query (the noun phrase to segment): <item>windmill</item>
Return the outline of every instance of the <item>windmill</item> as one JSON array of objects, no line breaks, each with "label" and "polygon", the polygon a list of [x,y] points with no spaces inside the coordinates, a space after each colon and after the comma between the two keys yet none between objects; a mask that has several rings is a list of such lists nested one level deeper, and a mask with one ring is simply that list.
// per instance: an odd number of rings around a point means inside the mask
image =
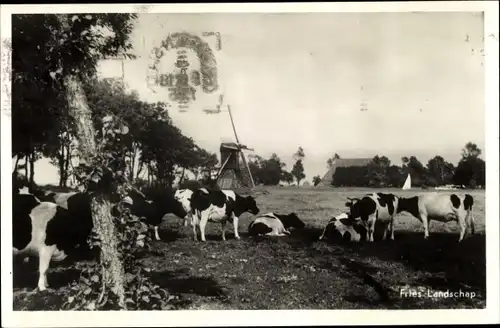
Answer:
[{"label": "windmill", "polygon": [[203,111],[207,114],[217,114],[223,112],[228,112],[232,126],[236,142],[222,143],[220,147],[221,159],[222,164],[217,174],[216,179],[217,185],[222,189],[253,189],[255,186],[253,178],[244,153],[243,151],[246,150],[252,151],[254,150],[240,143],[236,130],[231,110],[231,106],[227,105],[227,110],[221,110],[223,100],[223,96],[221,95],[216,109],[204,109]]}]

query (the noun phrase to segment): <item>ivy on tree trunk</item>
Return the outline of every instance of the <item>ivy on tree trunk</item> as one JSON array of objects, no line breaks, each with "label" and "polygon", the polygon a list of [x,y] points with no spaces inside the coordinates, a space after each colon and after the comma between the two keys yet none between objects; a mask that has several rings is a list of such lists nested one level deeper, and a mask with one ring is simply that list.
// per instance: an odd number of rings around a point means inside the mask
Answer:
[{"label": "ivy on tree trunk", "polygon": [[[97,197],[92,197],[91,206],[94,230],[101,244],[100,250],[101,254],[100,259],[101,260],[103,288],[102,293],[105,294],[110,291],[114,293],[118,299],[118,303],[121,307],[125,306],[124,268],[121,262],[118,250],[118,242],[116,234],[113,229],[114,225],[111,213],[111,203],[105,199],[105,193]],[[92,163],[93,158],[97,152],[97,148],[95,140],[95,133],[91,118],[91,112],[86,99],[81,83],[76,75],[66,75],[63,80],[66,91],[66,95],[70,114],[76,122],[76,131],[78,142],[78,151],[81,164],[88,164]],[[58,15],[59,23],[63,30],[69,31],[69,23],[66,15]],[[106,286],[110,286],[109,290]]]}]

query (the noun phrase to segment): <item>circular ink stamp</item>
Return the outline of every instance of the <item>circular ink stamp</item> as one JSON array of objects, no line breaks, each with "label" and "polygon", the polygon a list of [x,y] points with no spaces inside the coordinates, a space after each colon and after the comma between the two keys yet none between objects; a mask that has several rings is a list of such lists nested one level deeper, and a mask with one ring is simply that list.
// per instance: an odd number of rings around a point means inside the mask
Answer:
[{"label": "circular ink stamp", "polygon": [[[157,93],[166,91],[169,100],[173,103],[177,104],[179,111],[184,112],[196,101],[198,93],[213,94],[219,90],[219,80],[217,63],[215,52],[221,50],[220,32],[205,32],[200,36],[186,32],[177,33],[169,34],[159,47],[154,47],[149,56],[147,81],[148,87]],[[215,45],[211,46],[206,38],[215,38]]]}]

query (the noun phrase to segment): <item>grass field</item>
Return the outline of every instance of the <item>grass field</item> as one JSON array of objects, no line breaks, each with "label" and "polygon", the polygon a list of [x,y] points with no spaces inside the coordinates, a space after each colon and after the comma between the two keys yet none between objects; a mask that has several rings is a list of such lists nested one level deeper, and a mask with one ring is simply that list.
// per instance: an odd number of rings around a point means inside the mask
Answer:
[{"label": "grass field", "polygon": [[[434,221],[430,224],[430,239],[424,242],[421,222],[407,214],[400,214],[396,220],[395,241],[337,245],[317,241],[322,229],[328,220],[345,209],[344,204],[348,196],[353,197],[377,190],[369,189],[340,189],[272,188],[269,195],[259,196],[257,201],[262,213],[272,211],[283,213],[295,211],[306,224],[306,229],[286,237],[252,239],[246,235],[247,227],[253,216],[244,213],[240,221],[240,241],[234,239],[231,225],[227,226],[227,242],[221,241],[220,225],[207,224],[207,243],[193,242],[191,228],[182,226],[182,220],[167,215],[160,234],[164,241],[155,242],[150,253],[142,260],[151,270],[151,279],[174,294],[180,295],[184,309],[418,309],[441,308],[484,308],[486,304],[485,206],[485,191],[466,191],[474,196],[474,215],[476,223],[476,235],[467,237],[462,243],[458,243],[458,228],[456,223],[442,224]],[[14,310],[57,310],[66,287],[71,280],[78,278],[78,272],[72,264],[51,265],[47,281],[58,291],[33,295],[29,293],[36,285],[37,279],[36,267],[30,272],[25,269],[15,271],[14,292]],[[430,292],[447,290],[475,293],[475,297],[433,298],[428,296]],[[400,291],[404,286],[415,289],[422,288],[424,297],[403,297]],[[403,196],[426,192],[420,191],[385,190]]]}]

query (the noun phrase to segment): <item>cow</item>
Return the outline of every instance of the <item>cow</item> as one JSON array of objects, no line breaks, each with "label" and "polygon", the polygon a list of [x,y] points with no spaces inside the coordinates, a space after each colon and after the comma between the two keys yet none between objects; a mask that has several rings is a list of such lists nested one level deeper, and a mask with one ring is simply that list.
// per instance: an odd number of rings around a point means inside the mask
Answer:
[{"label": "cow", "polygon": [[431,220],[443,222],[457,221],[460,228],[459,243],[463,240],[464,236],[467,231],[467,227],[470,226],[471,234],[475,234],[475,225],[472,210],[474,202],[473,197],[468,194],[462,195],[433,192],[407,198],[400,198],[397,210],[398,213],[403,212],[407,212],[422,222],[424,230],[424,238],[428,240],[429,234],[429,224]]},{"label": "cow", "polygon": [[330,220],[325,227],[319,239],[320,240],[327,240],[347,242],[358,242],[366,238],[366,229],[359,220],[354,220],[350,219],[348,213],[341,213]]},{"label": "cow", "polygon": [[198,241],[196,227],[199,226],[200,230],[201,240],[205,243],[205,229],[207,222],[218,222],[221,224],[222,238],[225,242],[225,226],[228,221],[232,222],[234,229],[234,234],[236,239],[240,239],[238,231],[238,226],[239,216],[246,212],[256,215],[260,212],[255,200],[252,196],[243,197],[230,190],[213,190],[209,191],[199,189],[194,191],[191,197],[191,202],[192,218],[191,223],[195,241]]},{"label": "cow", "polygon": [[390,229],[390,239],[394,241],[394,217],[397,215],[396,210],[398,207],[398,198],[393,194],[377,193],[366,194],[362,199],[356,198],[353,199],[349,198],[345,205],[350,209],[349,217],[352,221],[360,218],[366,229],[366,239],[369,243],[374,241],[374,235],[375,223],[378,220],[386,226],[382,239],[388,239],[387,233]]},{"label": "cow", "polygon": [[46,275],[47,270],[51,261],[63,261],[68,255],[68,251],[72,250],[78,244],[84,244],[92,229],[92,217],[82,216],[83,220],[73,217],[70,211],[51,202],[44,202],[37,199],[34,195],[26,194],[15,194],[13,197],[13,216],[12,220],[13,228],[13,254],[15,258],[19,257],[24,258],[28,256],[37,256],[39,260],[39,272],[38,289],[41,291],[45,290],[48,286]]},{"label": "cow", "polygon": [[[192,214],[191,205],[191,197],[195,189],[185,188],[187,189],[180,189],[176,190],[174,194],[174,198],[179,202],[181,203],[184,210],[187,214],[184,218],[184,225],[186,228],[188,224],[191,220],[191,212]],[[199,188],[199,190],[203,192],[208,194],[208,190],[205,188]]]},{"label": "cow", "polygon": [[248,229],[248,233],[253,236],[257,235],[280,236],[290,235],[289,228],[299,229],[303,229],[305,226],[304,222],[300,220],[295,212],[285,215],[272,212],[260,216],[249,224]]},{"label": "cow", "polygon": [[[34,195],[22,190],[13,194],[13,215],[12,219],[13,229],[13,254],[15,258],[21,258],[25,259],[30,256],[36,256],[39,260],[39,278],[37,287],[41,292],[48,287],[46,272],[51,261],[62,261],[73,251],[77,248],[88,248],[87,241],[92,232],[93,224],[91,205],[91,195],[87,193],[75,192],[55,194],[54,202],[40,200]],[[122,199],[122,203],[131,202],[132,197],[127,196]]]},{"label": "cow", "polygon": [[143,193],[133,187],[128,193],[130,202],[129,205],[131,212],[140,217],[144,217],[146,219],[146,223],[154,227],[155,238],[157,241],[161,240],[158,231],[163,217],[167,214],[173,214],[180,218],[185,219],[188,214],[180,202],[176,200],[172,192],[166,188],[155,192],[151,199],[147,199]]}]

